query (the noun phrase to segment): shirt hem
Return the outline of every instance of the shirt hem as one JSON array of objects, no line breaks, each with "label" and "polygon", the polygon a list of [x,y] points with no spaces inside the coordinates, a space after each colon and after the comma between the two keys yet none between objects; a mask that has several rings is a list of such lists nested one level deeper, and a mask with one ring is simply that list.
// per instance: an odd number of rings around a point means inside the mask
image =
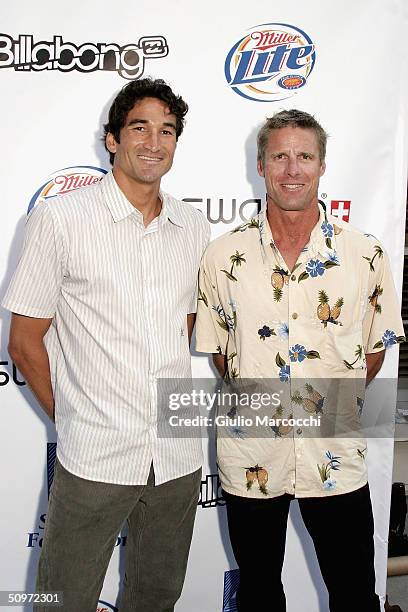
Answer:
[{"label": "shirt hem", "polygon": [[285,494],[290,495],[297,499],[323,498],[336,496],[354,492],[366,485],[368,481],[366,480],[354,487],[348,488],[345,490],[336,490],[326,491],[324,490],[316,492],[314,490],[313,494],[297,494],[296,491],[285,489],[278,493],[271,495],[272,494],[265,495],[261,494],[251,495],[246,495],[241,492],[238,493],[234,488],[224,486],[221,482],[222,489],[227,493],[236,497],[240,497],[246,499],[261,499],[265,500],[277,498]]},{"label": "shirt hem", "polygon": [[4,309],[24,316],[28,316],[36,318],[54,318],[55,312],[50,313],[49,311],[44,312],[40,310],[13,303],[13,302],[4,301],[0,304]]},{"label": "shirt hem", "polygon": [[[64,469],[74,476],[92,482],[98,482],[115,485],[124,486],[145,486],[148,479],[149,471],[148,469],[146,479],[143,483],[139,478],[135,482],[123,481],[118,481],[101,477],[92,477],[84,474],[72,469],[68,466],[57,452],[57,459]],[[193,473],[202,468],[202,460],[197,467],[188,468],[188,471],[183,471],[179,474],[170,477],[159,481],[156,479],[155,483],[157,486]],[[150,470],[150,463],[149,468]]]},{"label": "shirt hem", "polygon": [[218,346],[200,345],[196,344],[195,349],[198,352],[202,353],[219,354],[225,354],[219,352],[219,348]]}]

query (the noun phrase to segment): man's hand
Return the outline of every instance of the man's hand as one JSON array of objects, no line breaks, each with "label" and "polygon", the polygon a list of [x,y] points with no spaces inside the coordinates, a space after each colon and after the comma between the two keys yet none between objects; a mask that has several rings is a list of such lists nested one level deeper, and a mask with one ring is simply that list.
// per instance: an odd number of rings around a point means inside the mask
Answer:
[{"label": "man's hand", "polygon": [[43,339],[50,326],[52,319],[43,319],[28,317],[13,313],[11,322],[9,343],[8,350],[12,359],[22,374],[35,395],[37,399],[50,418],[54,421],[54,401],[51,383],[50,370],[48,356]]},{"label": "man's hand", "polygon": [[366,387],[370,383],[380,370],[384,360],[385,354],[385,349],[376,353],[370,353],[365,355],[367,364]]}]

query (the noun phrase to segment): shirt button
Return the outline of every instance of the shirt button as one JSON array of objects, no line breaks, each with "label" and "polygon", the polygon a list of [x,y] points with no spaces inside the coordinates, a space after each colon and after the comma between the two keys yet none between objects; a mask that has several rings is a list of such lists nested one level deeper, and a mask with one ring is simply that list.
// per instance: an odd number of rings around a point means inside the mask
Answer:
[{"label": "shirt button", "polygon": [[295,281],[296,280],[296,276],[294,275],[292,275],[291,278],[292,281]]},{"label": "shirt button", "polygon": [[302,429],[300,428],[297,429],[297,434],[300,435],[302,434]]},{"label": "shirt button", "polygon": [[293,313],[292,315],[292,319],[297,319],[298,317],[298,313]]}]

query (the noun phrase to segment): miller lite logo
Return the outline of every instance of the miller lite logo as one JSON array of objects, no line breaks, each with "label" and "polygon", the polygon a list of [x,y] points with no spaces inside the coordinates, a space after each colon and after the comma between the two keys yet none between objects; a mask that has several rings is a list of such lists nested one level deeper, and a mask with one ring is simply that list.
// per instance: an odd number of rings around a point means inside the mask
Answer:
[{"label": "miller lite logo", "polygon": [[350,200],[331,200],[331,215],[346,222],[349,222],[351,202]]},{"label": "miller lite logo", "polygon": [[99,182],[104,177],[107,172],[105,169],[91,166],[74,166],[59,170],[50,175],[47,180],[35,193],[31,199],[28,209],[28,213],[37,205],[45,201],[58,195],[62,195],[79,188]]},{"label": "miller lite logo", "polygon": [[248,99],[257,101],[268,102],[284,100],[292,96],[305,85],[315,63],[315,46],[309,36],[302,30],[292,25],[277,23],[270,23],[256,26],[250,29],[249,33],[238,40],[229,51],[225,63],[225,76],[230,87],[238,94]]}]

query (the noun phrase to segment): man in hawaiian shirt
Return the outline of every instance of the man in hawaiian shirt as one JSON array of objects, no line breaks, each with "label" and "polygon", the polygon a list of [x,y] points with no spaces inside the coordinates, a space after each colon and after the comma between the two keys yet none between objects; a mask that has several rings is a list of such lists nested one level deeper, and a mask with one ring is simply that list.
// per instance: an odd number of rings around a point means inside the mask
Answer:
[{"label": "man in hawaiian shirt", "polygon": [[[258,135],[258,172],[265,180],[268,206],[257,217],[214,241],[205,252],[200,273],[200,296],[197,324],[197,351],[212,353],[220,375],[233,382],[251,379],[273,379],[287,390],[273,415],[278,418],[278,425],[264,428],[265,434],[254,436],[242,426],[230,428],[229,435],[218,435],[218,465],[226,502],[231,543],[241,573],[237,600],[239,612],[272,609],[277,612],[287,610],[281,578],[289,507],[292,498],[298,498],[303,520],[313,540],[324,580],[329,592],[330,612],[348,611],[351,595],[355,609],[379,612],[381,603],[375,592],[373,518],[365,464],[366,442],[351,427],[362,408],[365,382],[370,382],[382,366],[385,349],[404,340],[402,324],[388,260],[378,240],[329,215],[317,197],[319,181],[325,170],[326,132],[311,115],[297,110],[282,111],[266,121]],[[320,435],[308,435],[306,427],[292,426],[294,417],[320,417],[325,425]]]}]

